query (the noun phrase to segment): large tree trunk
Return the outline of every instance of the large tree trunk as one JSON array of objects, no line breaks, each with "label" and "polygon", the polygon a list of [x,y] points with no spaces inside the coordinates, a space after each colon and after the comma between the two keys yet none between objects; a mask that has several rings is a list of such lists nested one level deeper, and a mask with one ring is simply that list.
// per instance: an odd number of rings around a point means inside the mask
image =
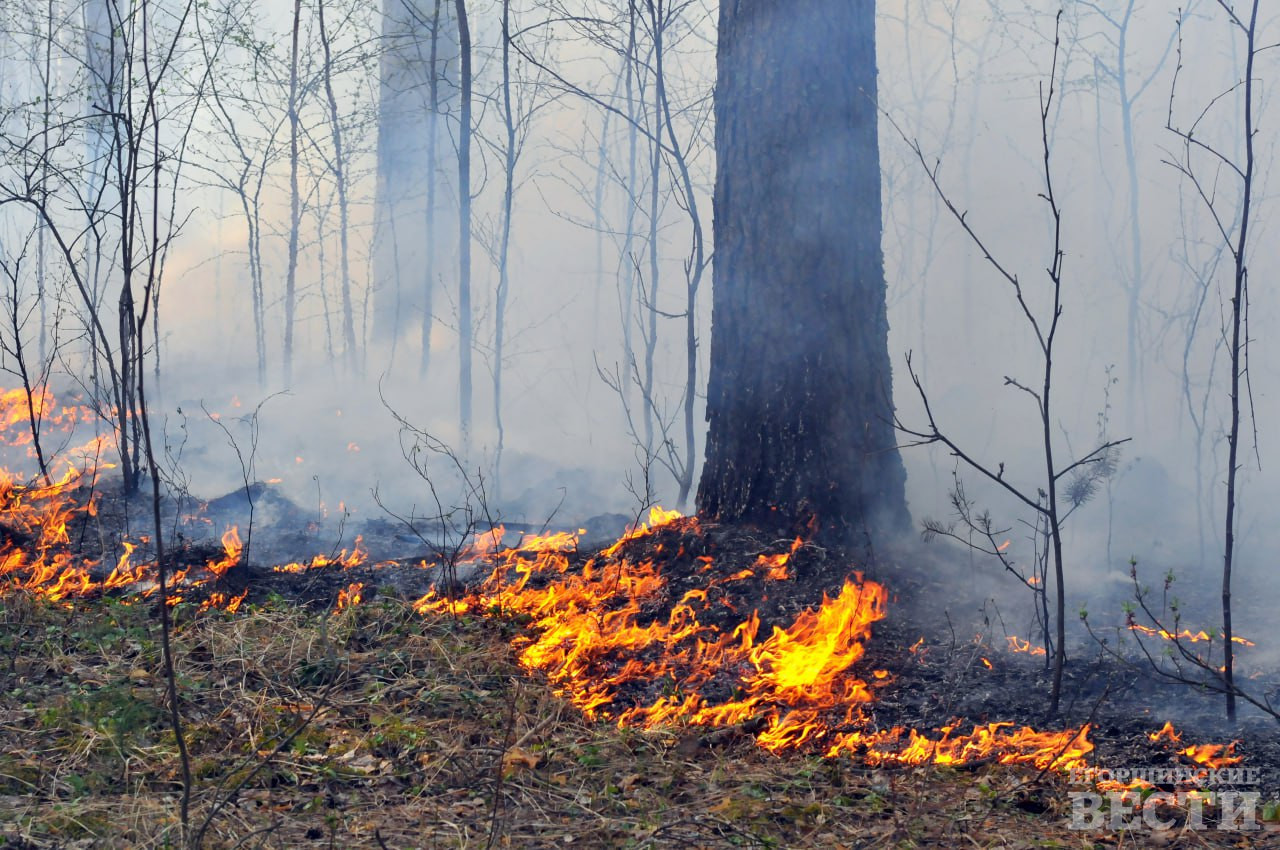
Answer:
[{"label": "large tree trunk", "polygon": [[869,531],[906,526],[905,475],[894,440],[881,231],[873,0],[725,0],[720,7],[716,117],[715,253],[707,453],[697,498],[701,513],[715,520],[791,529],[815,520],[830,539],[854,541]]}]

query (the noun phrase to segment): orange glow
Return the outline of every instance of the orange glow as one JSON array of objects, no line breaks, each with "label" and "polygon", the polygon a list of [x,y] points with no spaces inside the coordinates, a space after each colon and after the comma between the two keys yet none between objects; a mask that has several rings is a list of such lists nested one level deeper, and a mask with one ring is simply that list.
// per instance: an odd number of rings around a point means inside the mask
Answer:
[{"label": "orange glow", "polygon": [[[19,588],[54,601],[129,589],[145,598],[154,595],[158,590],[155,564],[137,560],[137,548],[150,542],[145,536],[135,541],[122,541],[122,551],[109,571],[97,561],[72,554],[71,526],[78,519],[96,516],[101,495],[96,487],[99,473],[115,466],[101,459],[110,444],[110,435],[100,435],[77,447],[61,450],[50,469],[51,484],[36,476],[26,478],[7,469],[0,469],[0,515],[15,534],[0,546],[0,591]],[[29,406],[25,391],[0,392],[0,449],[30,444],[30,412],[41,418],[42,429],[61,431],[63,443],[74,438],[73,425],[96,418],[94,411],[74,405],[55,406],[52,396],[45,389],[34,393]],[[241,546],[233,528],[223,538],[224,557],[206,564],[207,573],[192,578],[185,569],[171,576],[173,594],[166,600],[171,606],[181,599],[180,585],[198,585],[217,578],[238,562]],[[207,601],[202,607],[216,606],[234,610],[245,596]]]},{"label": "orange glow", "polygon": [[[1211,744],[1193,745],[1177,750],[1178,754],[1184,756],[1197,763],[1211,769],[1216,769],[1240,763],[1244,758],[1235,754],[1236,741],[1225,745]],[[1181,736],[1171,722],[1166,721],[1160,730],[1148,734],[1148,739],[1152,742],[1167,741],[1172,744],[1182,744]]]},{"label": "orange glow", "polygon": [[1085,766],[1085,758],[1095,747],[1088,739],[1089,726],[1057,732],[1038,732],[1027,727],[1015,730],[1012,723],[991,723],[984,726],[974,726],[972,732],[966,735],[954,736],[954,726],[944,726],[936,738],[898,727],[885,731],[866,733],[856,731],[840,735],[826,754],[833,756],[845,752],[862,752],[867,763],[872,766],[887,764],[960,764],[981,759],[991,759],[1001,764],[1029,764],[1041,769],[1068,770]]},{"label": "orange glow", "polygon": [[220,578],[239,563],[240,555],[243,550],[243,545],[238,533],[238,527],[232,526],[222,535],[222,542],[224,550],[224,557],[216,562],[208,562],[207,567],[216,577]]},{"label": "orange glow", "polygon": [[[417,610],[459,613],[471,610],[498,610],[532,617],[535,635],[524,641],[519,659],[526,667],[543,671],[556,689],[589,716],[644,728],[678,722],[702,725],[726,725],[754,718],[764,720],[758,741],[768,749],[779,750],[827,733],[818,714],[831,711],[852,720],[859,705],[871,700],[868,685],[848,671],[861,657],[871,624],[884,616],[885,590],[875,582],[848,580],[838,596],[800,614],[790,628],[774,627],[770,635],[761,637],[759,618],[753,613],[727,633],[699,621],[708,604],[706,590],[689,590],[664,619],[646,622],[642,607],[662,594],[667,584],[653,563],[616,557],[622,544],[615,544],[587,563],[580,574],[571,571],[564,551],[574,540],[562,538],[526,540],[519,548],[496,552],[497,565],[478,590],[457,601],[431,593],[417,602]],[[635,706],[614,705],[620,687],[631,681],[670,677],[670,692]],[[698,689],[724,667],[744,670],[744,685],[738,698],[712,702]],[[750,569],[733,572],[720,583],[756,574],[775,580],[803,541],[797,541],[785,555],[759,557]],[[695,520],[655,508],[649,517],[652,528],[680,522],[689,531],[697,528]],[[470,548],[476,554],[492,548],[483,534]],[[625,534],[624,541],[649,533],[643,525]]]},{"label": "orange glow", "polygon": [[247,588],[239,594],[229,597],[225,594],[220,592],[214,592],[199,606],[198,611],[202,612],[213,609],[222,610],[232,614],[236,613],[247,596],[248,592]]},{"label": "orange glow", "polygon": [[[650,508],[649,523],[639,523],[633,527],[629,527],[620,539],[601,554],[606,557],[611,557],[617,553],[625,542],[642,536],[651,530],[671,523],[683,518],[679,511],[669,511],[657,506]],[[690,520],[696,524],[696,520],[692,519]]]},{"label": "orange glow", "polygon": [[758,556],[755,564],[755,568],[767,568],[766,579],[778,581],[783,581],[790,577],[787,564],[792,555],[804,544],[803,538],[797,537],[787,553],[769,556],[763,555]]},{"label": "orange glow", "polygon": [[[419,612],[499,611],[528,617],[532,634],[520,640],[520,662],[527,668],[543,672],[556,690],[589,717],[646,728],[675,724],[725,726],[754,721],[757,744],[773,752],[815,746],[830,755],[858,753],[871,764],[953,764],[980,758],[1064,769],[1081,765],[1093,747],[1085,728],[1046,733],[999,723],[976,727],[964,735],[949,726],[932,735],[904,729],[875,730],[871,725],[863,710],[873,699],[870,684],[855,672],[874,624],[885,616],[888,592],[880,585],[855,574],[834,597],[800,613],[789,627],[774,626],[766,637],[754,610],[728,631],[706,624],[701,618],[709,609],[709,588],[752,575],[774,581],[804,541],[795,541],[786,555],[760,556],[749,570],[738,570],[684,593],[665,618],[645,615],[666,593],[666,580],[652,561],[621,557],[622,543],[650,532],[640,526],[576,571],[556,548],[528,542],[521,548],[496,551],[492,572],[473,592],[454,600],[431,592],[415,603]],[[703,687],[721,670],[741,671],[741,686],[732,694],[713,697]],[[697,520],[655,511],[649,520],[655,526],[677,523],[688,533],[697,531]],[[635,687],[620,695],[627,683],[662,682],[661,693],[637,699]],[[887,670],[863,673],[879,686],[893,681]],[[923,637],[911,649],[922,649]]]}]

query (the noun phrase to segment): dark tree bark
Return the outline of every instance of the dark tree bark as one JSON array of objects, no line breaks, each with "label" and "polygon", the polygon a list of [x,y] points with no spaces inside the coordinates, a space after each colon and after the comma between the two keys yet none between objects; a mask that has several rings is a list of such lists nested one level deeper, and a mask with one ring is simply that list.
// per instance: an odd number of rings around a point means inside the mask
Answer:
[{"label": "dark tree bark", "polygon": [[717,174],[714,196],[715,244],[707,454],[698,493],[699,512],[715,520],[790,530],[815,520],[826,538],[851,542],[882,529],[906,529],[905,473],[894,443],[881,234],[881,194],[878,152],[873,0],[723,0],[720,11],[715,101]]}]

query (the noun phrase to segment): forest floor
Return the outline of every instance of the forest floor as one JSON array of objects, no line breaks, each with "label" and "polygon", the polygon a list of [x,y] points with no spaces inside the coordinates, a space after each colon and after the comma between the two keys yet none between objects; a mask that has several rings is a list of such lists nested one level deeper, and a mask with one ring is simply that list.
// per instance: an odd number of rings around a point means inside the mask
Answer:
[{"label": "forest floor", "polygon": [[[1059,774],[993,764],[869,769],[848,758],[768,754],[746,737],[709,736],[697,728],[639,731],[590,722],[519,666],[511,643],[521,626],[483,616],[420,615],[399,598],[377,598],[338,611],[313,609],[273,595],[234,614],[182,604],[175,610],[177,675],[193,780],[190,820],[208,848],[466,848],[470,847],[803,848],[1278,847],[1280,832],[1069,830],[1071,788]],[[5,596],[0,611],[0,848],[179,847],[180,761],[166,710],[153,606],[110,598],[54,604],[18,593]]]}]

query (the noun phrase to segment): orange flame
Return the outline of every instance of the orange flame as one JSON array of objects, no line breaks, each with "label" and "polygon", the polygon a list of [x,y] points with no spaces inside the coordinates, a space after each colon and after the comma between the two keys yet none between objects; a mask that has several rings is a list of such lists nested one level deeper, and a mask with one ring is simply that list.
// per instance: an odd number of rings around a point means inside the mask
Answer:
[{"label": "orange flame", "polygon": [[336,610],[342,610],[360,604],[363,600],[363,592],[365,585],[361,582],[354,582],[339,591],[335,606]]},{"label": "orange flame", "polygon": [[[1192,643],[1213,641],[1221,638],[1221,635],[1211,635],[1203,630],[1193,633],[1188,629],[1184,629],[1176,633],[1150,627],[1135,623],[1131,623],[1126,627],[1130,630],[1151,636],[1159,637],[1166,640],[1178,640]],[[1256,646],[1253,642],[1239,636],[1233,636],[1231,641],[1246,646]]]},{"label": "orange flame", "polygon": [[215,592],[210,594],[197,610],[201,612],[213,609],[220,610],[233,614],[237,612],[247,596],[249,592],[247,588],[239,594],[229,597],[221,592]]},{"label": "orange flame", "polygon": [[222,535],[222,543],[224,550],[224,557],[216,562],[208,562],[207,567],[215,576],[220,578],[239,563],[240,556],[243,551],[243,545],[236,526],[232,526]]},{"label": "orange flame", "polygon": [[1217,769],[1240,763],[1244,758],[1235,754],[1236,741],[1225,745],[1213,744],[1193,745],[1179,751],[1180,755],[1186,756],[1196,763],[1212,769]]},{"label": "orange flame", "polygon": [[954,726],[943,726],[936,740],[913,730],[904,730],[898,727],[882,732],[851,732],[839,736],[835,745],[828,750],[828,756],[863,750],[866,761],[873,766],[884,764],[960,764],[982,759],[991,759],[1001,764],[1029,764],[1041,769],[1067,770],[1084,766],[1086,757],[1095,747],[1088,739],[1089,725],[1060,732],[1038,732],[1027,727],[1011,731],[1014,724],[999,722],[975,727],[968,735],[953,736]]},{"label": "orange flame", "polygon": [[789,572],[787,568],[788,561],[803,544],[802,538],[797,537],[791,546],[790,550],[786,553],[768,556],[763,554],[757,557],[755,568],[768,567],[766,576],[769,580],[782,581],[789,578]]},{"label": "orange flame", "polygon": [[[543,672],[556,689],[589,717],[611,720],[620,725],[651,727],[676,723],[722,727],[752,721],[758,745],[775,752],[818,744],[829,754],[858,751],[871,763],[953,763],[980,758],[1064,768],[1080,765],[1092,748],[1087,727],[1046,733],[999,723],[976,727],[966,735],[946,726],[935,737],[904,729],[842,731],[868,723],[861,709],[872,701],[870,684],[854,673],[874,623],[884,617],[888,594],[882,586],[858,575],[846,582],[837,596],[801,613],[788,628],[775,626],[767,637],[760,636],[760,619],[754,611],[727,633],[702,622],[698,616],[707,610],[707,588],[688,590],[663,620],[644,615],[666,590],[666,581],[652,561],[621,558],[622,544],[650,532],[635,528],[576,572],[556,548],[535,546],[498,552],[492,573],[475,591],[456,601],[431,592],[415,603],[419,612],[503,611],[530,617],[533,634],[522,641],[521,664]],[[804,541],[796,541],[787,554],[758,557],[753,568],[709,581],[709,587],[755,574],[775,581]],[[702,688],[720,670],[741,670],[741,686],[731,698],[713,697]],[[620,705],[622,687],[640,681],[663,682],[663,694]],[[685,531],[696,531],[698,521],[655,511],[650,520],[657,526],[683,522]],[[879,685],[892,680],[888,671],[876,670],[870,676]]]},{"label": "orange flame", "polygon": [[1046,654],[1045,648],[1033,645],[1029,642],[1012,635],[1007,637],[1010,652],[1014,652],[1025,653],[1038,656],[1042,656]]},{"label": "orange flame", "polygon": [[336,556],[332,558],[324,555],[317,555],[305,564],[297,562],[273,566],[272,570],[276,572],[299,573],[335,566],[345,569],[350,569],[364,565],[368,560],[368,553],[362,547],[363,540],[362,536],[357,536],[349,553],[345,548]]}]

